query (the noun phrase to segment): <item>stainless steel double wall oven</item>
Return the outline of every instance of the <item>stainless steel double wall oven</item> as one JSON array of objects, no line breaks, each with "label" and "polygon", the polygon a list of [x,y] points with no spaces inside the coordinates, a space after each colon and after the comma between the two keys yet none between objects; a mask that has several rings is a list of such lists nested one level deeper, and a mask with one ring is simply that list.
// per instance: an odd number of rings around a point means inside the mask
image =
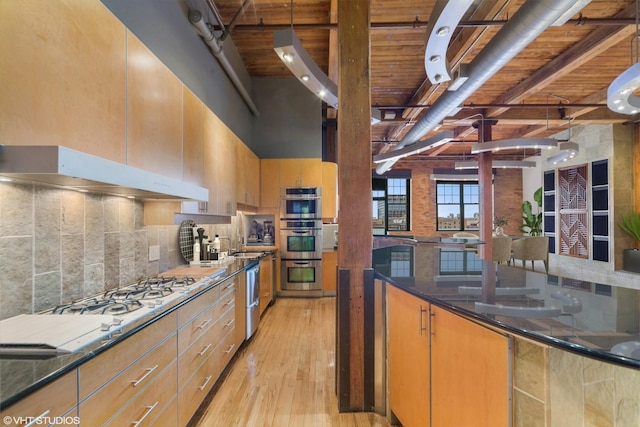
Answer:
[{"label": "stainless steel double wall oven", "polygon": [[321,189],[316,187],[297,187],[295,188],[283,188],[281,196],[281,221],[280,232],[281,270],[281,290],[322,290],[322,222]]}]

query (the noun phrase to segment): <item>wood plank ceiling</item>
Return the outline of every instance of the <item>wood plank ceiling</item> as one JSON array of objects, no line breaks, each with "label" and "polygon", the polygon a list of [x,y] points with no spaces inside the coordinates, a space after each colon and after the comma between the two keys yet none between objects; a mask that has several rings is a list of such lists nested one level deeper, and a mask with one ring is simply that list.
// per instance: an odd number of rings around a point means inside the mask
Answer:
[{"label": "wood plank ceiling", "polygon": [[[492,130],[493,140],[522,137],[545,137],[580,124],[623,123],[634,121],[637,117],[613,113],[606,106],[606,89],[616,77],[635,62],[636,0],[593,0],[564,25],[550,27],[468,98],[459,112],[445,119],[439,130],[430,132],[425,138],[443,130],[455,130],[456,139],[445,146],[421,153],[420,157],[469,157],[469,144],[477,141],[477,134],[471,125],[481,115],[499,120]],[[390,150],[446,89],[449,83],[432,85],[426,77],[424,62],[427,24],[436,0],[371,0],[371,106],[382,108],[388,118],[372,127],[372,149],[374,154]],[[304,47],[319,66],[335,81],[337,74],[336,0],[202,0],[217,9],[251,76],[271,78],[293,77],[273,51],[273,34],[275,30],[293,26]],[[470,63],[523,4],[525,0],[475,0],[453,35],[447,53],[452,69]],[[502,158],[519,158],[532,152],[506,152]],[[328,111],[329,118],[336,112]]]}]

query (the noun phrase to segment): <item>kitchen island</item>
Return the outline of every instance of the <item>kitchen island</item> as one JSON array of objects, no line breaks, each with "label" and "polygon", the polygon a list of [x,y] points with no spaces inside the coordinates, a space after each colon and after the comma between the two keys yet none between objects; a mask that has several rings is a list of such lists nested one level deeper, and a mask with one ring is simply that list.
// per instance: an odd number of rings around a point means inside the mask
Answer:
[{"label": "kitchen island", "polygon": [[[377,286],[382,287],[387,307],[389,407],[404,425],[423,424],[427,418],[435,425],[457,425],[471,418],[476,426],[520,425],[524,419],[536,425],[636,425],[640,418],[640,332],[640,290],[588,282],[497,264],[480,259],[468,242],[457,242],[453,239],[416,238],[407,240],[379,240],[372,254]],[[410,394],[431,402],[426,411],[415,413],[415,405],[407,404],[406,384],[421,385]],[[394,341],[394,333],[404,333],[402,328],[408,332],[402,343]],[[412,352],[398,351],[400,346],[411,345]],[[410,313],[400,328],[398,320]],[[428,366],[424,372],[417,370],[416,366]],[[488,411],[485,421],[482,417],[481,410]]]},{"label": "kitchen island", "polygon": [[[20,417],[46,417],[50,419],[61,416],[102,424],[108,419],[113,423],[134,422],[142,418],[157,419],[160,415],[187,422],[195,408],[180,414],[178,388],[184,389],[182,401],[186,403],[197,402],[196,398],[187,396],[189,382],[194,382],[193,390],[203,395],[207,393],[244,339],[244,330],[235,333],[235,320],[239,312],[243,317],[245,312],[244,273],[245,269],[258,263],[260,259],[238,257],[200,267],[184,267],[164,272],[163,277],[180,274],[198,278],[206,275],[205,285],[182,290],[179,297],[153,309],[146,309],[142,317],[110,332],[101,339],[69,354],[3,354],[0,358],[0,407],[3,416],[19,417],[12,421],[18,425]],[[174,389],[173,393],[154,395],[155,404],[142,404],[136,401],[139,390],[155,391]],[[106,418],[96,417],[95,405],[111,408]],[[101,405],[96,397],[105,390],[112,390],[111,395]],[[37,410],[25,404],[33,399],[43,402],[43,408]],[[130,394],[132,398],[114,406],[113,401]],[[122,380],[124,393],[117,390]],[[262,257],[271,256],[271,252],[264,252]],[[198,377],[203,369],[203,380]],[[56,314],[41,314],[45,317]]]}]

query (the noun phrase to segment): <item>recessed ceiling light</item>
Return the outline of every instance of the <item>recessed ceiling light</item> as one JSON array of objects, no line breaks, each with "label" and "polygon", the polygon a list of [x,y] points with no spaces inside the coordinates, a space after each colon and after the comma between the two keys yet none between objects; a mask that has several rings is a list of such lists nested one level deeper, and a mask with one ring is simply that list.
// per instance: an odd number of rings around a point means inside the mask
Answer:
[{"label": "recessed ceiling light", "polygon": [[440,61],[441,57],[440,55],[434,55],[430,57],[430,62],[434,63]]},{"label": "recessed ceiling light", "polygon": [[450,29],[449,28],[448,26],[441,26],[436,32],[437,35],[440,36],[444,36],[448,34]]},{"label": "recessed ceiling light", "polygon": [[296,56],[292,53],[288,52],[283,54],[283,59],[286,61],[292,63],[295,57]]},{"label": "recessed ceiling light", "polygon": [[300,77],[302,81],[306,82],[310,80],[310,79],[309,75],[305,74],[304,74]]},{"label": "recessed ceiling light", "polygon": [[10,178],[4,177],[0,177],[0,182],[10,182],[13,180]]}]

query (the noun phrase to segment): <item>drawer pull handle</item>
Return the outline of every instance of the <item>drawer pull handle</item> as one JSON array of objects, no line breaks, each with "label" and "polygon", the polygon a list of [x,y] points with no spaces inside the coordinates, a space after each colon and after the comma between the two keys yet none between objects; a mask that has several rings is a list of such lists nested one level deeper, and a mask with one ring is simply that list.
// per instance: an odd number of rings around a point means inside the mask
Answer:
[{"label": "drawer pull handle", "polygon": [[234,301],[234,299],[229,300],[226,304],[225,302],[224,306],[227,306],[233,303]]},{"label": "drawer pull handle", "polygon": [[136,387],[143,381],[153,372],[158,368],[158,367],[157,363],[154,367],[146,369],[146,373],[141,377],[137,380],[135,380],[131,381],[133,385],[133,387]]},{"label": "drawer pull handle", "polygon": [[234,323],[234,319],[232,319],[224,325],[225,328],[230,326]]},{"label": "drawer pull handle", "polygon": [[427,330],[427,328],[423,326],[423,314],[427,312],[427,309],[424,309],[422,305],[420,305],[420,317],[419,322],[420,326],[419,335],[421,336],[423,335],[423,331],[426,332]]},{"label": "drawer pull handle", "polygon": [[42,424],[43,418],[47,416],[50,412],[50,410],[48,410],[36,417],[29,423],[24,426],[27,427],[33,427],[33,426]]},{"label": "drawer pull handle", "polygon": [[234,287],[235,286],[235,282],[232,282],[232,283],[228,285],[224,288],[223,287],[223,291],[225,291],[229,289]]},{"label": "drawer pull handle", "polygon": [[204,390],[209,382],[212,378],[212,376],[208,376],[205,380],[204,384],[199,387],[199,390],[202,391]]},{"label": "drawer pull handle", "polygon": [[204,329],[212,320],[213,319],[209,318],[200,325],[199,324],[198,329]]},{"label": "drawer pull handle", "polygon": [[206,345],[201,352],[197,353],[201,356],[205,356],[203,355],[211,348],[212,344],[211,343],[207,345]]},{"label": "drawer pull handle", "polygon": [[235,346],[235,344],[231,344],[228,350],[224,352],[227,354],[229,354]]},{"label": "drawer pull handle", "polygon": [[147,409],[142,417],[137,421],[132,422],[131,424],[135,427],[139,426],[145,419],[157,406],[159,402],[157,400],[152,406],[148,406],[146,407]]}]

